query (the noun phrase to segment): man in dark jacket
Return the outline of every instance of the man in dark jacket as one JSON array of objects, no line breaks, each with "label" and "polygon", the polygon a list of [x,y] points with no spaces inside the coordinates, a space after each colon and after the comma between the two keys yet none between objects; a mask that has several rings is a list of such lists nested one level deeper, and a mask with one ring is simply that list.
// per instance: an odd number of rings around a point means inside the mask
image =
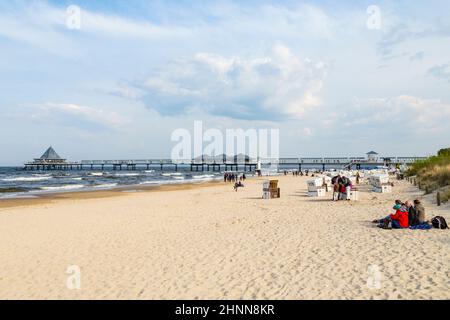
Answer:
[{"label": "man in dark jacket", "polygon": [[416,210],[411,201],[409,201],[409,200],[405,202],[405,205],[408,210],[408,216],[409,226],[414,226],[418,224],[419,224],[418,217],[417,219],[417,214]]}]

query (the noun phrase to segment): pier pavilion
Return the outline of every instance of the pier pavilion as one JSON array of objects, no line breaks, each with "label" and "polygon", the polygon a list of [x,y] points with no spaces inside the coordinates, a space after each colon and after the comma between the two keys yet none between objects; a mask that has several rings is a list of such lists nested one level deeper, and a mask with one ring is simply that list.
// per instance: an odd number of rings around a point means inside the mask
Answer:
[{"label": "pier pavilion", "polygon": [[79,169],[79,164],[74,162],[69,162],[65,159],[60,157],[53,148],[51,145],[42,155],[40,158],[36,158],[31,162],[25,163],[25,169],[36,170],[60,170]]}]

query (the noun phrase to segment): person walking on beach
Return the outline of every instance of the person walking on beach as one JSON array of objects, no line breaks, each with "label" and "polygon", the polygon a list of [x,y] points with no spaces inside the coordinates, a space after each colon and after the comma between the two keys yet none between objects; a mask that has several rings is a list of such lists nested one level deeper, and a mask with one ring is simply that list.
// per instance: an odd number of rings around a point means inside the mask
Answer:
[{"label": "person walking on beach", "polygon": [[346,192],[347,178],[344,176],[339,176],[338,181],[337,179],[338,185],[338,191],[339,193],[338,198],[339,200],[343,200],[346,199]]},{"label": "person walking on beach", "polygon": [[350,199],[351,187],[351,183],[350,179],[344,176],[343,178],[342,176],[342,184],[344,188],[342,189],[345,190],[345,199],[349,201]]},{"label": "person walking on beach", "polygon": [[339,199],[339,183],[340,175],[337,175],[331,179],[331,182],[333,186],[333,201],[338,201]]}]

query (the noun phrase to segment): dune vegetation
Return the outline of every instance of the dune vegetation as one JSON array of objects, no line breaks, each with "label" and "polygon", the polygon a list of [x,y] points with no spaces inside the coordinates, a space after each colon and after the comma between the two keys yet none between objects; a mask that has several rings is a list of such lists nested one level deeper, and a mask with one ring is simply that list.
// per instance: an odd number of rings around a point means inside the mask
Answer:
[{"label": "dune vegetation", "polygon": [[424,160],[418,161],[411,165],[407,172],[407,176],[415,177],[417,185],[427,193],[439,190],[441,202],[447,202],[450,198],[450,148],[446,148],[438,151],[437,155]]}]

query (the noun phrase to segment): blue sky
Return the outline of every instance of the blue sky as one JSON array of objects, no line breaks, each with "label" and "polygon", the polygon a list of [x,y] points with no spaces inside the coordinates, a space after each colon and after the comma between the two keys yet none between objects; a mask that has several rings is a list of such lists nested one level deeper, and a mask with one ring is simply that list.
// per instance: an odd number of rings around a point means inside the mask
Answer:
[{"label": "blue sky", "polygon": [[[280,128],[280,156],[359,156],[373,149],[384,155],[426,155],[450,144],[450,19],[446,16],[450,10],[449,1],[358,1],[141,1],[9,1],[0,5],[0,165],[19,164],[41,154],[50,144],[61,154],[72,159],[144,158],[169,156],[173,144],[170,140],[171,132],[178,128],[192,129],[194,120],[202,120],[205,128]],[[81,8],[80,29],[67,29],[67,8],[71,4]],[[378,29],[367,28],[370,15],[366,8],[375,4],[380,10],[381,23]]]}]

